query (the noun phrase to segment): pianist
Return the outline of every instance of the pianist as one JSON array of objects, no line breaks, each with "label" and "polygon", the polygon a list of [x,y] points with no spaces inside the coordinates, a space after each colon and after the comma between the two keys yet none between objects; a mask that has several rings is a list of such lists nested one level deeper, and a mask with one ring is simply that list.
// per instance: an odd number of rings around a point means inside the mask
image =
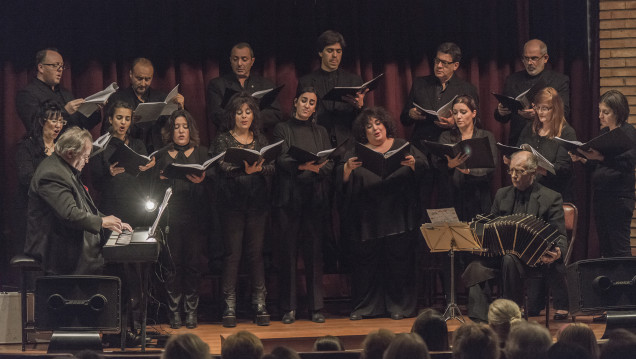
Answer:
[{"label": "pianist", "polygon": [[81,171],[88,161],[92,148],[92,138],[90,132],[74,126],[61,135],[55,146],[55,152],[41,163],[35,171],[28,193],[27,237],[24,252],[40,261],[46,275],[68,275],[73,274],[92,275],[101,273],[103,265],[101,249],[109,233],[105,233],[104,229],[120,232],[124,229],[132,231],[131,227],[113,215],[107,216],[98,211],[80,177]]}]

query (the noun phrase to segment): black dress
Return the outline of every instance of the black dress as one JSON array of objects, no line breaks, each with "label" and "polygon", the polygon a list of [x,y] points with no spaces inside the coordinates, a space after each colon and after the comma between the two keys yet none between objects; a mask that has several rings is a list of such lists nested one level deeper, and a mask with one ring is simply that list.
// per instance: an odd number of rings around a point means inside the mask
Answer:
[{"label": "black dress", "polygon": [[299,163],[286,153],[292,145],[314,153],[331,148],[329,137],[326,129],[309,121],[303,121],[296,119],[291,119],[278,125],[274,128],[274,141],[284,140],[282,153],[277,160],[273,203],[276,209],[276,216],[280,232],[280,285],[281,289],[280,306],[283,311],[297,310],[296,269],[298,251],[300,250],[303,256],[308,297],[308,306],[311,311],[323,309],[323,294],[322,277],[323,271],[322,244],[326,229],[324,223],[325,217],[330,214],[329,187],[329,179],[334,165],[328,161],[318,173],[298,169]]},{"label": "black dress", "polygon": [[[252,289],[252,304],[265,304],[266,291],[264,274],[263,245],[265,230],[270,204],[270,194],[266,177],[274,174],[275,167],[273,163],[263,164],[263,171],[249,175],[245,173],[244,167],[238,167],[220,160],[216,189],[217,209],[221,219],[225,252],[222,285],[223,293],[230,306],[236,302],[236,284],[241,256],[244,251],[250,270],[250,278]],[[236,140],[228,131],[217,136],[210,154],[214,156],[233,147],[261,150],[268,143],[263,135],[257,135],[250,144],[245,145]]]},{"label": "black dress", "polygon": [[[425,156],[412,145],[411,154],[416,158],[415,171],[403,166],[387,178],[383,179],[363,167],[353,170],[347,183],[343,182],[344,164],[338,165],[336,177],[337,192],[341,197],[343,220],[351,224],[349,238],[353,241],[352,252],[353,275],[352,279],[354,314],[362,316],[376,316],[388,313],[393,315],[410,316],[415,313],[417,299],[416,290],[416,266],[415,262],[417,230],[419,228],[420,208],[417,193],[418,178],[428,167]],[[396,150],[407,141],[396,138],[390,150]],[[349,153],[345,158],[353,157],[355,153]]]}]

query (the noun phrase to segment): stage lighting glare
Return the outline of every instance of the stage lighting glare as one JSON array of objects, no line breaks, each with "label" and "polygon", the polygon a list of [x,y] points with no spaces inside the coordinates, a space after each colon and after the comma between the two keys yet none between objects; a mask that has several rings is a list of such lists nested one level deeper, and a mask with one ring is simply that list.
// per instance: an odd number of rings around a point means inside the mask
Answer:
[{"label": "stage lighting glare", "polygon": [[157,208],[157,204],[155,201],[148,199],[146,199],[145,206],[146,211],[151,212],[152,212]]}]

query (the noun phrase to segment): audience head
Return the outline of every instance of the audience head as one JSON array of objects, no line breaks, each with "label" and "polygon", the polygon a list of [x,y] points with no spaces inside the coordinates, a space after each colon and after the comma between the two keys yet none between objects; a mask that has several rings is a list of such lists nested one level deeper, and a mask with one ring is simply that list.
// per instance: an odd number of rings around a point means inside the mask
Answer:
[{"label": "audience head", "polygon": [[582,346],[593,358],[599,358],[599,347],[594,333],[590,327],[583,323],[573,323],[563,327],[557,333],[557,342],[572,343]]},{"label": "audience head", "polygon": [[599,118],[601,123],[601,127],[607,127],[611,130],[621,125],[627,121],[630,113],[629,104],[627,99],[619,90],[609,90],[602,95],[599,102]]},{"label": "audience head", "polygon": [[553,344],[548,351],[547,356],[548,359],[596,359],[599,357],[592,357],[584,348],[579,345],[573,343],[565,342],[558,342]]},{"label": "audience head", "polygon": [[116,101],[110,108],[108,116],[108,120],[110,125],[109,132],[115,137],[122,138],[122,139],[128,136],[130,132],[130,128],[132,123],[133,107],[130,103],[123,101]]},{"label": "audience head", "polygon": [[345,351],[344,345],[342,341],[339,337],[328,335],[315,339],[317,340],[314,342],[313,351]]},{"label": "audience head", "polygon": [[233,46],[230,56],[230,63],[233,71],[235,75],[239,78],[246,78],[250,76],[250,72],[255,60],[254,53],[252,48],[247,42],[241,42]]},{"label": "audience head", "polygon": [[404,334],[399,334],[394,338],[389,346],[384,353],[383,359],[430,359],[430,357],[427,346],[421,337],[414,333],[402,333]]},{"label": "audience head", "polygon": [[36,65],[37,73],[36,77],[47,85],[53,87],[60,83],[63,71],[66,67],[61,54],[54,48],[47,48],[36,52]]},{"label": "audience head", "polygon": [[548,350],[552,344],[552,338],[549,332],[546,328],[535,322],[531,323],[525,321],[521,321],[513,324],[506,343],[505,350],[505,355],[507,359],[541,359],[546,357]]},{"label": "audience head", "polygon": [[422,311],[415,320],[410,331],[421,336],[430,351],[449,351],[448,330],[446,322],[440,313],[433,309],[428,308]]},{"label": "audience head", "polygon": [[101,359],[106,358],[100,353],[96,352],[92,350],[83,350],[78,352],[73,355],[73,358],[78,359]]},{"label": "audience head", "polygon": [[31,136],[38,139],[43,137],[48,139],[52,138],[54,141],[60,133],[63,127],[67,122],[63,117],[63,109],[56,101],[45,101],[39,105],[37,112],[34,114],[33,123],[31,127]]},{"label": "audience head", "polygon": [[260,111],[258,103],[248,92],[241,92],[234,95],[230,100],[225,108],[227,120],[227,122],[224,129],[225,131],[235,129],[245,128],[252,132],[256,135],[260,128]]},{"label": "audience head", "polygon": [[499,345],[496,333],[488,326],[475,323],[463,324],[454,333],[452,349],[454,359],[498,359],[500,355]]},{"label": "audience head", "polygon": [[196,335],[191,333],[184,333],[186,334],[171,335],[166,344],[165,349],[160,359],[202,359],[211,358],[209,345]]},{"label": "audience head", "polygon": [[298,93],[293,103],[292,116],[297,119],[305,121],[309,120],[314,121],[318,100],[316,90],[312,87],[305,87]]},{"label": "audience head", "polygon": [[92,136],[88,130],[75,126],[70,128],[61,135],[55,145],[55,150],[56,154],[63,158],[70,165],[80,172],[88,161],[92,148]]},{"label": "audience head", "polygon": [[396,127],[387,110],[382,107],[367,107],[358,115],[353,124],[352,129],[352,133],[357,142],[364,144],[370,142],[374,142],[378,141],[382,142],[389,138],[395,138],[397,132]]},{"label": "audience head", "polygon": [[300,359],[299,355],[295,350],[288,347],[282,346],[278,346],[272,350],[270,354],[263,356],[263,359]]},{"label": "audience head", "polygon": [[530,187],[533,183],[535,178],[538,165],[537,157],[533,153],[524,150],[516,152],[512,155],[508,172],[510,174],[513,185],[516,189],[523,191]]},{"label": "audience head", "polygon": [[547,45],[542,41],[537,39],[532,39],[525,43],[523,50],[522,57],[522,61],[526,71],[529,75],[534,76],[539,75],[544,69],[549,57],[547,49]]},{"label": "audience head", "polygon": [[340,33],[332,30],[327,30],[318,37],[317,46],[318,53],[321,59],[321,69],[328,72],[334,71],[338,69],[342,58],[342,52],[346,45],[344,38]]},{"label": "audience head", "polygon": [[563,102],[557,91],[551,87],[546,87],[536,93],[533,100],[533,107],[536,113],[533,122],[532,128],[534,133],[539,133],[539,129],[548,129],[547,137],[552,138],[556,136],[561,136],[561,132],[566,123],[564,112],[564,107]]},{"label": "audience head", "polygon": [[633,359],[636,352],[636,334],[632,333],[625,329],[616,329],[611,332],[607,343],[603,346],[600,357],[602,359]]},{"label": "audience head", "polygon": [[189,112],[185,110],[175,110],[166,122],[166,124],[162,130],[162,136],[164,143],[182,146],[188,145],[195,146],[199,146],[199,136],[195,121]]},{"label": "audience head", "polygon": [[390,344],[393,339],[395,338],[395,334],[389,330],[380,328],[376,331],[370,332],[365,338],[362,343],[362,348],[361,359],[382,359],[384,353]]},{"label": "audience head", "polygon": [[434,60],[434,75],[443,83],[447,82],[458,68],[461,60],[461,49],[455,43],[447,42],[439,45],[437,49],[436,56]]},{"label": "audience head", "polygon": [[512,323],[519,321],[522,319],[520,308],[515,302],[507,299],[497,299],[490,304],[488,314],[488,321],[489,325],[498,335],[501,348],[505,345]]},{"label": "audience head", "polygon": [[260,359],[263,354],[263,345],[260,339],[253,334],[244,330],[243,330],[231,335],[223,342],[221,350],[221,359]]},{"label": "audience head", "polygon": [[137,58],[133,60],[131,65],[131,69],[129,73],[129,77],[131,82],[131,86],[135,93],[137,97],[142,97],[150,87],[153,79],[154,73],[154,68],[152,63],[149,59],[145,58]]}]

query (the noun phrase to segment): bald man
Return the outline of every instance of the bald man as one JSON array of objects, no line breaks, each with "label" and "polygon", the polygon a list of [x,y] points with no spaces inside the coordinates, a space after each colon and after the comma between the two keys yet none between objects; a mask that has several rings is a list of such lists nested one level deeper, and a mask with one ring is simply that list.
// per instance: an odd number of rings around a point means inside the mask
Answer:
[{"label": "bald man", "polygon": [[[565,119],[569,119],[570,108],[569,103],[570,98],[569,77],[562,74],[545,68],[549,58],[547,46],[543,41],[536,39],[532,39],[525,43],[521,57],[521,60],[524,66],[524,70],[512,74],[505,80],[503,94],[511,97],[515,97],[532,87],[535,83],[541,79],[545,81],[547,87],[555,88],[562,98],[564,105]],[[516,146],[521,132],[527,123],[531,122],[535,115],[535,111],[531,109],[521,110],[514,113],[500,103],[495,111],[494,115],[496,120],[502,123],[506,123],[510,122],[510,129],[508,139],[508,145]]]}]

